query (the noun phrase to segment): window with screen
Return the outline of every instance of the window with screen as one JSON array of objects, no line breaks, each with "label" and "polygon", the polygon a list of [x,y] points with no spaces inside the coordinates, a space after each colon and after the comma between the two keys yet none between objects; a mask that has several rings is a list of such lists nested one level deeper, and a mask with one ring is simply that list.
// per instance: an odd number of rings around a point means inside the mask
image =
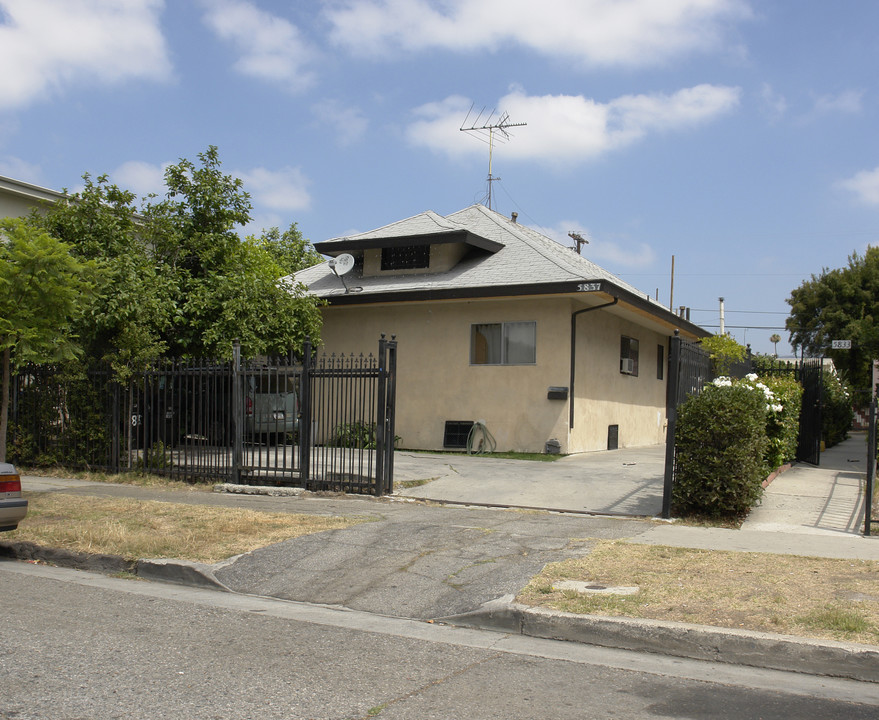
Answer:
[{"label": "window with screen", "polygon": [[396,247],[381,248],[381,271],[395,270],[429,268],[430,260],[430,245],[420,245],[418,246]]},{"label": "window with screen", "polygon": [[620,372],[627,375],[638,376],[639,340],[626,336],[622,336],[621,340],[620,359]]},{"label": "window with screen", "polygon": [[475,324],[471,326],[471,364],[480,365],[523,365],[536,363],[536,322],[508,322],[506,323],[497,323]]}]

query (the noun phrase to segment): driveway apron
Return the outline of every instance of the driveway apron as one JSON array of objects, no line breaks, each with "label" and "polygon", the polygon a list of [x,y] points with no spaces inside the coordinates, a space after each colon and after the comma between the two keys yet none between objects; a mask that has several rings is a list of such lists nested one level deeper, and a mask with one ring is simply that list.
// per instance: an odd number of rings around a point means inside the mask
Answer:
[{"label": "driveway apron", "polygon": [[588,553],[597,539],[630,537],[648,529],[645,521],[475,508],[436,507],[412,503],[376,503],[370,521],[342,530],[296,538],[248,553],[215,573],[218,580],[234,591],[361,610],[392,616],[426,619],[442,618],[477,609],[485,603],[517,593],[546,563]]},{"label": "driveway apron", "polygon": [[665,456],[664,445],[577,454],[546,462],[504,459],[482,456],[395,452],[395,486],[397,495],[451,503],[550,509],[574,512],[635,516],[655,516],[661,513]]}]

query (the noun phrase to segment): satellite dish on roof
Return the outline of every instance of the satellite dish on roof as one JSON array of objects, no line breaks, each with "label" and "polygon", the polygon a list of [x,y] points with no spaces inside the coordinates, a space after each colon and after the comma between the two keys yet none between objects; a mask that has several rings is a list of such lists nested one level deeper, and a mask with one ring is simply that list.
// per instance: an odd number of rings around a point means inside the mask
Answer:
[{"label": "satellite dish on roof", "polygon": [[[345,289],[346,294],[351,291],[347,284],[342,276],[349,272],[353,269],[355,262],[354,257],[346,252],[328,260],[328,265],[332,271],[341,281]],[[357,287],[352,289],[358,293],[363,288]]]},{"label": "satellite dish on roof", "polygon": [[328,265],[337,276],[341,276],[349,272],[353,269],[355,262],[354,257],[346,252],[336,257],[329,260]]}]

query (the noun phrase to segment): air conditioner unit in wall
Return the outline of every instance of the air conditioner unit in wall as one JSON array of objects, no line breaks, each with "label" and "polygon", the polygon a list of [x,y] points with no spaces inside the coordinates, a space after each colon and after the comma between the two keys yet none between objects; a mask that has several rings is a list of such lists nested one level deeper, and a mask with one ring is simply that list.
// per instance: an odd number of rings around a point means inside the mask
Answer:
[{"label": "air conditioner unit in wall", "polygon": [[620,372],[626,374],[634,374],[635,368],[635,364],[634,359],[628,358],[621,358],[620,363]]}]

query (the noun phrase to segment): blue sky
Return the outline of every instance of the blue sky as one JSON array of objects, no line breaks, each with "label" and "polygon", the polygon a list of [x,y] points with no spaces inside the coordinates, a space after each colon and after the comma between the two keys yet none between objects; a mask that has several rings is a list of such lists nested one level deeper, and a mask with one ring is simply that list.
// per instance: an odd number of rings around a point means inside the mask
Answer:
[{"label": "blue sky", "polygon": [[103,174],[140,195],[161,191],[163,167],[217,145],[226,171],[242,178],[254,204],[254,222],[245,232],[297,222],[304,235],[315,242],[384,225],[426,210],[447,214],[486,199],[489,153],[484,137],[460,131],[461,124],[496,122],[506,113],[517,126],[493,148],[492,207],[568,245],[570,230],[590,239],[582,254],[668,304],[675,256],[674,304],[692,307],[691,319],[716,332],[720,295],[725,298],[727,330],[759,352],[771,352],[770,334],[781,333],[780,354],[790,353],[783,327],[790,291],[822,268],[839,267],[876,240],[879,211],[879,3],[868,0],[391,0],[0,0],[0,174],[55,189],[80,187],[82,173]]}]

